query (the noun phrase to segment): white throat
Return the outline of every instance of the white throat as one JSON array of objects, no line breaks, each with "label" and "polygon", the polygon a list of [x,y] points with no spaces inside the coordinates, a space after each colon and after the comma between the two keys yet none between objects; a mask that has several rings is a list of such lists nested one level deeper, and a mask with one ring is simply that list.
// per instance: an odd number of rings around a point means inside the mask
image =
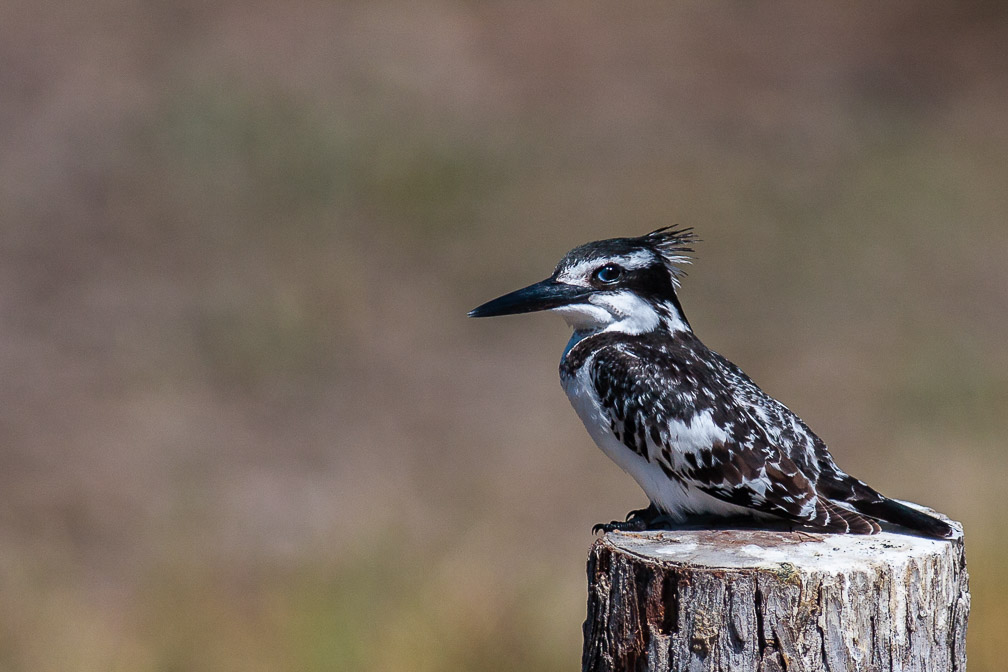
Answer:
[{"label": "white throat", "polygon": [[629,290],[594,294],[588,298],[588,302],[568,305],[555,308],[551,310],[561,315],[573,330],[573,334],[564,351],[564,355],[582,339],[595,333],[616,331],[627,334],[636,335],[662,329],[672,332],[679,331],[689,331],[689,327],[679,316],[677,310],[670,304],[662,311]]}]

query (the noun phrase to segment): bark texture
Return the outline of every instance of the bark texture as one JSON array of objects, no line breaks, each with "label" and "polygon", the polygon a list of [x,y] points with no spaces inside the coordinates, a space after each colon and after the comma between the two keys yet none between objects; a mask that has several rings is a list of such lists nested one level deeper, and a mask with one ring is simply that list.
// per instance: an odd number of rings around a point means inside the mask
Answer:
[{"label": "bark texture", "polygon": [[647,670],[662,671],[879,671],[962,672],[966,665],[965,638],[970,599],[962,538],[943,541],[885,532],[871,537],[760,530],[686,530],[644,533],[607,533],[593,545],[588,562],[588,611],[584,629],[583,671]]}]

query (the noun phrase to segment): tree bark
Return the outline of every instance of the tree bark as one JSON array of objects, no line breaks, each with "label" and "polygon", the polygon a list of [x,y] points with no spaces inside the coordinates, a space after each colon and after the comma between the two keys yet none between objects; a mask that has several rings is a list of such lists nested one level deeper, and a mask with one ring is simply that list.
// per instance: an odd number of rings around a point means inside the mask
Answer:
[{"label": "tree bark", "polygon": [[885,531],[872,537],[753,529],[607,533],[593,544],[588,562],[588,612],[584,627],[583,672],[627,670],[670,671],[849,671],[962,672],[966,664],[965,638],[970,599],[962,538],[944,541]]}]

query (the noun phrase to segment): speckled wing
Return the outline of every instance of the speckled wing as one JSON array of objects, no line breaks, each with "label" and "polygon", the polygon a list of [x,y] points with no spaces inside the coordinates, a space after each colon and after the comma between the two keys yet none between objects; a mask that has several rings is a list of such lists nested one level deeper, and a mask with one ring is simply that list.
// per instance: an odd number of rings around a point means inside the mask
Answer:
[{"label": "speckled wing", "polygon": [[824,444],[794,413],[765,393],[736,366],[709,350],[689,333],[652,343],[647,337],[629,338],[614,336],[609,344],[596,343],[589,365],[591,379],[614,434],[629,449],[660,469],[668,479],[698,490],[724,502],[787,519],[821,531],[871,533],[879,530],[878,524],[843,505],[819,495],[816,484],[822,470],[822,456],[834,470]]}]

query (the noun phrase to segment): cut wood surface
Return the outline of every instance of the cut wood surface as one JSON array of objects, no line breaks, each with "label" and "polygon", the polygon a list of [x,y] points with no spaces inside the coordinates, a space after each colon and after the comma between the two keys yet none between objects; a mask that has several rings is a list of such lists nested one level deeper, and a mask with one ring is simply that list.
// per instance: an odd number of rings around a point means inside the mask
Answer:
[{"label": "cut wood surface", "polygon": [[696,530],[606,534],[593,545],[588,562],[588,613],[584,628],[583,670],[731,670],[844,671],[849,670],[937,672],[966,670],[965,634],[970,601],[963,539],[937,540],[888,531],[872,536],[823,534],[757,529]]}]

